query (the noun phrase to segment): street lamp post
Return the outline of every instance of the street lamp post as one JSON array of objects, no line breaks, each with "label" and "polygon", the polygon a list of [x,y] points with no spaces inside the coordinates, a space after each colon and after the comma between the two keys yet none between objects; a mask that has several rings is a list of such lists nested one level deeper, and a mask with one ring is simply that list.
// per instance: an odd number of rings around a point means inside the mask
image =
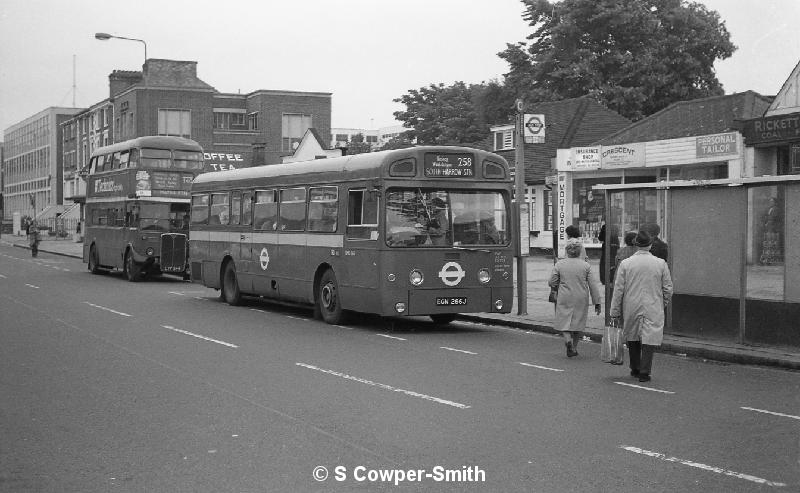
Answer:
[{"label": "street lamp post", "polygon": [[147,46],[145,41],[141,39],[131,38],[119,36],[115,36],[107,33],[100,32],[95,34],[96,39],[105,41],[111,39],[118,39],[135,41],[140,42],[144,45],[144,55],[145,63],[147,60]]}]

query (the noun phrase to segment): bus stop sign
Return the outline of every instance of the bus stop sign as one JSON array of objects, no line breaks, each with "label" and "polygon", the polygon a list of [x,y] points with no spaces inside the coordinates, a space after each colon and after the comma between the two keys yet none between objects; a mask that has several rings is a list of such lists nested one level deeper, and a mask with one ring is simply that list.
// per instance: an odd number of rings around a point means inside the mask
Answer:
[{"label": "bus stop sign", "polygon": [[524,114],[524,137],[526,143],[544,143],[545,139],[545,116],[542,114]]}]

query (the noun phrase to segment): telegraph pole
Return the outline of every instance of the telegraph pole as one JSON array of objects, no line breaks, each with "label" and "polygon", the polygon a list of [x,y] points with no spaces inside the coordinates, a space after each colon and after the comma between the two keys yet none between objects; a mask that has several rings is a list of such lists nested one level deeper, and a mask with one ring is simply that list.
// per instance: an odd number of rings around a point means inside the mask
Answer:
[{"label": "telegraph pole", "polygon": [[528,205],[525,201],[525,194],[524,131],[524,103],[522,99],[517,99],[515,104],[516,110],[516,119],[515,176],[515,199],[517,240],[516,244],[517,268],[517,315],[527,315],[527,258],[529,254],[529,216]]}]

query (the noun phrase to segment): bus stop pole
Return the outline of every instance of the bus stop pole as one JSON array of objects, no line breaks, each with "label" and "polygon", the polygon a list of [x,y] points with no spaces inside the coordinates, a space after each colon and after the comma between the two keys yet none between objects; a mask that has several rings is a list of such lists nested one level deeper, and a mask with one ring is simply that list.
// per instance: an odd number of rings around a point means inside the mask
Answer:
[{"label": "bus stop pole", "polygon": [[524,140],[524,104],[522,99],[517,99],[515,104],[517,113],[516,124],[516,132],[517,138],[515,152],[515,183],[516,213],[517,246],[516,250],[517,256],[517,315],[527,315],[527,258],[530,252],[525,250],[524,245],[529,245],[528,225],[522,223],[528,221],[528,206],[525,202],[525,187]]}]

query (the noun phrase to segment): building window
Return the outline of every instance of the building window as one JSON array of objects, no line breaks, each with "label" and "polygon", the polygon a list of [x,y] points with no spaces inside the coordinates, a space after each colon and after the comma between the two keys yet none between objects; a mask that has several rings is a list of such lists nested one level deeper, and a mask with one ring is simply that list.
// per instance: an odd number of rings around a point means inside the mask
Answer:
[{"label": "building window", "polygon": [[167,109],[158,109],[158,134],[161,135],[191,138],[191,113],[189,110]]},{"label": "building window", "polygon": [[259,114],[258,112],[254,112],[249,114],[248,115],[248,130],[258,130],[259,128]]},{"label": "building window", "polygon": [[516,136],[513,128],[508,128],[510,129],[506,129],[494,132],[494,151],[514,149],[515,145]]},{"label": "building window", "polygon": [[312,119],[311,115],[299,114],[284,114],[282,120],[282,151],[294,151],[295,145],[299,144],[304,134],[312,125]]}]

